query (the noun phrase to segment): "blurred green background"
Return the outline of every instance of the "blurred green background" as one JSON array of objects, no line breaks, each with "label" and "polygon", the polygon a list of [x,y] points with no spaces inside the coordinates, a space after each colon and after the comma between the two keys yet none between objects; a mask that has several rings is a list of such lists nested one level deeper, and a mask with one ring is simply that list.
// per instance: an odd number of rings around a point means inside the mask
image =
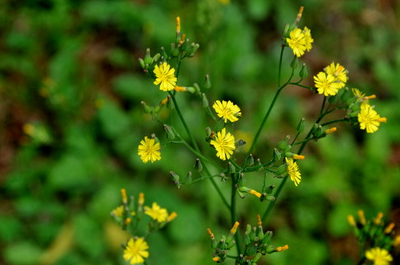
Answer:
[{"label": "blurred green background", "polygon": [[[130,195],[145,192],[147,204],[154,201],[179,215],[163,232],[149,237],[150,253],[148,264],[213,264],[206,227],[210,227],[217,237],[230,229],[229,216],[209,182],[200,182],[178,189],[171,183],[168,172],[172,170],[183,176],[193,168],[195,158],[182,147],[172,146],[163,149],[163,159],[153,164],[142,164],[137,153],[137,145],[144,136],[154,133],[164,140],[162,127],[148,115],[143,113],[140,101],[156,106],[165,96],[140,69],[137,59],[144,56],[147,46],[155,53],[163,46],[167,48],[175,37],[175,16],[181,17],[183,31],[190,40],[200,43],[200,50],[194,58],[184,61],[178,85],[201,84],[205,74],[209,74],[213,85],[209,93],[209,99],[231,99],[242,108],[243,117],[234,128],[250,138],[262,119],[275,88],[281,36],[285,23],[293,23],[300,5],[306,6],[300,26],[311,28],[315,47],[300,60],[307,63],[310,74],[304,84],[313,85],[312,76],[333,61],[341,63],[349,70],[349,87],[356,87],[379,98],[373,102],[380,115],[389,119],[375,134],[367,135],[364,131],[341,124],[338,132],[316,143],[310,143],[306,151],[307,159],[299,163],[303,178],[301,186],[287,185],[265,227],[274,231],[273,244],[290,246],[290,250],[266,256],[260,264],[355,264],[359,250],[345,217],[361,208],[369,219],[381,211],[400,228],[400,31],[400,4],[397,0],[277,1],[260,0],[234,1],[201,0],[194,1],[100,0],[2,0],[0,6],[0,264],[22,265],[37,264],[123,264],[121,244],[126,237],[114,223],[109,212],[121,203],[119,190],[125,187]],[[267,161],[276,142],[288,134],[292,135],[299,119],[306,116],[309,127],[318,115],[321,97],[295,87],[287,87],[264,131],[255,156]],[[205,137],[204,129],[210,122],[198,116],[202,109],[200,100],[189,94],[179,94],[179,102],[198,140]],[[250,197],[239,201],[240,220],[243,226],[247,223],[256,224],[256,215],[268,205]],[[261,185],[259,175],[248,176],[249,184],[255,189]],[[290,51],[285,54],[284,77],[289,73]],[[221,184],[228,192],[230,184]]]}]

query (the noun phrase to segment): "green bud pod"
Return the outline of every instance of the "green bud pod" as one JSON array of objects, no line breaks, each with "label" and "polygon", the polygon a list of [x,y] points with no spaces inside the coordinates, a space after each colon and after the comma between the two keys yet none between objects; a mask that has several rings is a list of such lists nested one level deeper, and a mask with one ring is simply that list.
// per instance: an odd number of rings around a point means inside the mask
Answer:
[{"label": "green bud pod", "polygon": [[207,98],[205,94],[206,93],[202,93],[202,104],[204,108],[207,108],[209,105],[208,99]]},{"label": "green bud pod", "polygon": [[145,68],[145,64],[143,59],[141,58],[138,59],[138,60],[140,64],[140,65],[144,70]]},{"label": "green bud pod", "polygon": [[320,138],[318,137],[322,136],[323,132],[322,130],[322,126],[318,124],[315,124],[313,128],[313,134],[316,138]]},{"label": "green bud pod", "polygon": [[205,131],[206,129],[206,135],[208,139],[211,135],[212,133],[212,131],[210,127],[206,127]]},{"label": "green bud pod", "polygon": [[191,184],[192,182],[192,172],[189,171],[187,175],[186,176],[184,184]]},{"label": "green bud pod", "polygon": [[275,196],[269,195],[268,194],[265,198],[266,200],[271,201],[275,201],[276,200]]},{"label": "green bud pod", "polygon": [[187,91],[193,94],[194,92],[195,94],[196,90],[194,87],[186,87],[186,91]]},{"label": "green bud pod", "polygon": [[257,238],[258,236],[259,240],[263,240],[264,236],[264,232],[262,227],[260,225],[258,228]]},{"label": "green bud pod", "polygon": [[243,241],[245,245],[246,245],[250,244],[251,240],[250,241],[249,233],[246,231],[244,235],[244,241]]},{"label": "green bud pod", "polygon": [[303,63],[302,67],[299,73],[299,77],[302,79],[306,78],[308,75],[308,71],[305,63]]},{"label": "green bud pod", "polygon": [[162,54],[158,53],[154,56],[153,57],[153,62],[156,62],[160,59],[161,55]]},{"label": "green bud pod", "polygon": [[257,253],[255,257],[254,257],[252,261],[254,265],[255,264],[256,264],[257,261],[261,258],[262,254],[261,253]]},{"label": "green bud pod", "polygon": [[170,171],[170,174],[172,178],[174,184],[179,188],[180,188],[180,184],[179,179],[180,179],[179,175],[178,175],[172,171]]},{"label": "green bud pod", "polygon": [[151,113],[155,112],[154,111],[154,108],[150,106],[149,106],[143,101],[141,101],[141,103],[144,109],[144,112],[148,114]]},{"label": "green bud pod", "polygon": [[295,56],[291,63],[291,65],[290,65],[293,70],[295,70],[298,66],[298,58],[299,57]]},{"label": "green bud pod", "polygon": [[235,244],[236,246],[236,242],[237,241],[233,240],[231,241],[227,244],[227,248],[229,249],[233,247]]},{"label": "green bud pod", "polygon": [[236,191],[241,199],[244,199],[245,197],[245,193],[241,191],[238,189]]},{"label": "green bud pod", "polygon": [[256,161],[256,166],[258,167],[258,171],[262,171],[264,168],[261,162],[260,158],[259,157]]},{"label": "green bud pod", "polygon": [[281,152],[276,148],[274,148],[273,153],[273,157],[275,161],[280,160],[282,156]]},{"label": "green bud pod", "polygon": [[283,36],[286,43],[286,38],[290,37],[289,36],[289,28],[290,28],[289,24],[285,24],[284,30],[283,32]]},{"label": "green bud pod", "polygon": [[211,88],[211,84],[209,75],[207,74],[205,77],[205,82],[204,87],[207,89]]},{"label": "green bud pod", "polygon": [[302,118],[299,123],[297,127],[297,132],[301,133],[302,132],[304,131],[305,123],[305,118]]},{"label": "green bud pod", "polygon": [[165,124],[163,126],[166,133],[167,137],[168,140],[172,140],[175,139],[175,135],[171,127]]},{"label": "green bud pod", "polygon": [[267,244],[269,245],[271,241],[273,234],[273,232],[271,231],[267,231],[265,234],[265,235],[262,241],[263,244]]},{"label": "green bud pod", "polygon": [[161,52],[162,50],[161,55],[163,60],[167,60],[169,56],[168,55],[166,52],[164,47],[161,47]]},{"label": "green bud pod", "polygon": [[147,48],[146,50],[146,54],[144,60],[144,64],[151,65],[153,63],[153,59],[150,54],[150,48]]},{"label": "green bud pod", "polygon": [[203,168],[203,166],[200,159],[198,158],[197,157],[194,167],[197,172],[201,172]]},{"label": "green bud pod", "polygon": [[195,90],[195,93],[199,95],[201,94],[201,90],[198,84],[196,83],[194,83],[193,86]]},{"label": "green bud pod", "polygon": [[153,114],[158,114],[161,110],[162,106],[160,105],[156,105],[158,106],[155,106],[153,110]]},{"label": "green bud pod", "polygon": [[171,54],[173,57],[177,57],[179,54],[179,49],[180,48],[176,47],[175,43],[171,43]]},{"label": "green bud pod", "polygon": [[251,166],[254,165],[254,158],[252,154],[250,154],[246,159],[246,164],[247,166]]},{"label": "green bud pod", "polygon": [[290,140],[290,136],[288,134],[285,139],[281,140],[278,144],[278,148],[281,150],[286,150],[287,146],[289,145],[288,142]]},{"label": "green bud pod", "polygon": [[236,169],[234,165],[230,162],[228,162],[228,173],[231,174],[235,173],[236,171]]},{"label": "green bud pod", "polygon": [[251,240],[254,241],[254,240],[256,236],[256,227],[253,227],[249,235]]},{"label": "green bud pod", "polygon": [[190,51],[188,52],[188,56],[189,58],[194,56],[194,55],[200,46],[199,44],[192,43],[190,46]]}]

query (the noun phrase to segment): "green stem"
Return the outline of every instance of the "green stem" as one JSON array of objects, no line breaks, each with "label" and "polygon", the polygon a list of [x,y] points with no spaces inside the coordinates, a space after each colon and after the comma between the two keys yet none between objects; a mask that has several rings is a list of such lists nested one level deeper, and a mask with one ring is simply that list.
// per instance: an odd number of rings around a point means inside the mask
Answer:
[{"label": "green stem", "polygon": [[[201,153],[199,148],[191,133],[189,128],[182,114],[175,98],[175,95],[169,91],[170,92],[168,92],[172,99],[177,113],[182,123],[189,138],[190,138],[195,150],[199,153]],[[222,192],[218,186],[213,178],[209,178],[213,186],[216,190],[224,204],[229,210],[230,208],[229,204],[228,202],[222,193]],[[211,175],[209,170],[207,166],[203,163],[204,170],[206,171],[207,175]]]},{"label": "green stem", "polygon": [[324,110],[327,97],[324,97],[320,111],[320,116],[324,115],[323,114],[323,110]]},{"label": "green stem", "polygon": [[[237,220],[236,209],[236,189],[237,179],[235,178],[235,174],[231,174],[232,185],[231,190],[231,208],[230,206],[231,220],[232,226],[234,225]],[[238,255],[241,253],[241,247],[240,238],[238,233],[235,233],[236,246]]]},{"label": "green stem", "polygon": [[289,82],[289,84],[294,85],[305,88],[309,89],[313,91],[315,91],[315,88],[307,86],[292,82]]},{"label": "green stem", "polygon": [[270,201],[270,202],[267,208],[262,217],[262,222],[265,223],[271,211],[274,206],[276,201],[280,194],[288,178],[288,176],[285,176],[282,181],[278,187],[274,195],[275,199],[274,201]]},{"label": "green stem", "polygon": [[325,126],[331,124],[339,122],[345,121],[349,120],[346,118],[342,118],[344,119],[339,119],[330,121],[323,124],[321,124],[321,126]]},{"label": "green stem", "polygon": [[278,87],[280,87],[281,77],[281,70],[283,55],[284,50],[285,46],[284,44],[283,44],[281,49],[279,62],[278,75]]}]

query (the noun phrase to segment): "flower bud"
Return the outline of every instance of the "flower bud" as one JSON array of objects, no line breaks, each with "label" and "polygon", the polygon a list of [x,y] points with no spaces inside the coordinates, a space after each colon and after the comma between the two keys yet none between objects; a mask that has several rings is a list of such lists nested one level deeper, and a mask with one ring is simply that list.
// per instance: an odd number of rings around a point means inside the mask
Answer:
[{"label": "flower bud", "polygon": [[263,244],[267,244],[269,245],[271,241],[273,234],[273,232],[271,231],[267,231],[265,234],[265,235],[262,241]]},{"label": "flower bud", "polygon": [[143,101],[141,101],[141,103],[143,107],[145,113],[150,114],[148,113],[153,113],[154,111],[154,107],[152,107],[148,105]]},{"label": "flower bud", "polygon": [[197,172],[201,172],[203,168],[203,166],[200,159],[198,158],[197,157],[194,167]]},{"label": "flower bud", "polygon": [[207,74],[205,77],[205,82],[204,87],[207,89],[211,88],[211,84],[209,75]]},{"label": "flower bud", "polygon": [[140,64],[140,65],[144,70],[145,68],[145,64],[143,59],[141,58],[138,59],[138,60]]},{"label": "flower bud", "polygon": [[299,123],[297,127],[297,132],[300,133],[304,131],[305,123],[305,118],[302,118]]},{"label": "flower bud", "polygon": [[308,71],[305,63],[303,63],[302,67],[299,73],[299,77],[302,79],[306,78],[308,75]]},{"label": "flower bud", "polygon": [[189,171],[185,179],[184,185],[185,184],[186,185],[192,183],[192,172]]},{"label": "flower bud", "polygon": [[163,125],[167,136],[167,139],[171,141],[175,138],[175,135],[173,131],[170,126],[169,126],[165,124]]},{"label": "flower bud", "polygon": [[177,45],[175,43],[171,43],[171,54],[173,57],[177,57],[179,54],[179,48],[175,46]]},{"label": "flower bud", "polygon": [[150,54],[150,48],[147,48],[146,50],[146,54],[144,58],[144,64],[151,65],[153,63],[153,59]]},{"label": "flower bud", "polygon": [[172,178],[174,184],[179,188],[180,188],[180,184],[179,179],[180,179],[179,175],[178,175],[172,171],[170,171],[170,174]]},{"label": "flower bud", "polygon": [[246,159],[246,164],[247,166],[251,166],[254,165],[254,158],[252,154],[250,154]]},{"label": "flower bud", "polygon": [[289,145],[288,140],[289,142],[290,137],[288,134],[285,139],[281,140],[278,144],[278,148],[283,151],[286,150]]},{"label": "flower bud", "polygon": [[298,66],[298,58],[299,57],[295,56],[291,63],[291,65],[290,65],[293,70],[295,70]]},{"label": "flower bud", "polygon": [[195,52],[199,49],[200,45],[197,43],[192,43],[190,46],[190,50],[188,54],[188,56],[189,58],[194,56]]},{"label": "flower bud", "polygon": [[209,105],[208,99],[207,98],[205,94],[206,93],[202,93],[202,104],[204,108],[207,108]]},{"label": "flower bud", "polygon": [[247,245],[251,243],[251,240],[249,236],[249,233],[246,231],[244,235],[244,241],[243,241],[245,245]]},{"label": "flower bud", "polygon": [[234,165],[230,162],[228,162],[228,173],[231,174],[235,173],[236,171],[236,169]]},{"label": "flower bud", "polygon": [[158,53],[154,56],[153,57],[153,62],[156,62],[160,59],[161,55],[162,54]]},{"label": "flower bud", "polygon": [[197,94],[200,95],[201,91],[201,90],[198,84],[196,82],[195,84],[194,82],[193,87],[195,90],[195,92],[192,92]]},{"label": "flower bud", "polygon": [[273,157],[275,161],[280,160],[282,156],[281,152],[276,148],[274,148],[273,153]]}]

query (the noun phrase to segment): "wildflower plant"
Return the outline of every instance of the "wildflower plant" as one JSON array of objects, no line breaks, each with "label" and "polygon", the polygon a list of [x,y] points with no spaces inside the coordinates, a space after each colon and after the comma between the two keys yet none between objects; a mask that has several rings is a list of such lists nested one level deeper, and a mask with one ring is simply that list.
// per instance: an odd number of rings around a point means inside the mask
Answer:
[{"label": "wildflower plant", "polygon": [[[197,157],[194,166],[196,173],[189,172],[185,178],[171,170],[169,173],[172,183],[179,188],[200,181],[210,181],[230,216],[231,224],[226,229],[226,233],[216,237],[211,228],[207,229],[211,242],[210,258],[219,264],[231,259],[237,264],[255,264],[265,255],[288,250],[290,246],[274,246],[272,238],[273,232],[264,229],[267,220],[288,179],[297,187],[302,189],[301,180],[308,177],[301,174],[301,164],[306,157],[302,154],[307,144],[324,138],[337,130],[332,124],[345,123],[359,127],[369,133],[374,133],[386,119],[380,116],[369,101],[376,96],[365,96],[360,90],[347,88],[348,70],[338,62],[332,62],[313,77],[316,86],[308,86],[301,83],[309,76],[305,62],[299,68],[299,60],[317,44],[319,40],[314,41],[310,27],[299,28],[303,8],[301,8],[293,24],[286,26],[283,32],[275,93],[266,109],[265,114],[244,156],[235,150],[247,143],[241,139],[236,139],[233,124],[251,116],[242,110],[236,103],[226,99],[210,99],[208,93],[211,86],[210,77],[206,76],[204,85],[200,86],[198,81],[190,85],[182,83],[179,76],[181,67],[185,59],[193,57],[201,45],[190,41],[181,31],[180,17],[176,18],[176,37],[169,50],[162,48],[160,52],[152,56],[148,48],[144,59],[138,59],[144,72],[148,75],[163,100],[155,107],[142,102],[144,112],[152,116],[154,120],[162,124],[165,131],[165,138],[153,134],[150,138],[146,136],[138,145],[138,154],[143,163],[156,162],[162,159],[162,150],[172,145],[183,146]],[[310,122],[303,118],[299,120],[293,136],[286,136],[270,150],[259,149],[258,154],[255,149],[277,101],[282,91],[289,88],[309,90],[320,96],[322,103],[316,119]],[[126,243],[124,258],[132,264],[143,263],[151,251],[145,240],[146,236],[136,235],[136,223],[140,221],[144,214],[150,216],[149,231],[156,231],[175,218],[176,214],[168,215],[167,210],[160,207],[157,203],[144,207],[139,198],[139,203],[135,205],[132,198],[129,203],[124,201],[123,208],[116,208],[112,213],[117,222],[134,236]],[[204,108],[204,112],[209,118],[204,137],[196,139],[176,98],[185,98],[188,93],[192,94]],[[257,214],[257,226],[243,226],[238,221],[237,200],[246,198],[254,195],[265,210]],[[263,185],[249,187],[244,178],[252,172],[261,175],[263,179]],[[159,114],[164,108],[168,108],[171,115],[176,115],[182,126],[178,126]],[[282,77],[282,69],[287,62],[292,72],[285,81]],[[225,185],[230,185],[230,194],[225,194],[216,181],[219,177]],[[292,62],[283,61],[285,51],[293,54]],[[271,178],[280,179],[279,185],[271,185]],[[333,112],[340,114],[334,115],[335,119],[330,118]],[[368,254],[367,257],[374,256],[379,254]]]}]

